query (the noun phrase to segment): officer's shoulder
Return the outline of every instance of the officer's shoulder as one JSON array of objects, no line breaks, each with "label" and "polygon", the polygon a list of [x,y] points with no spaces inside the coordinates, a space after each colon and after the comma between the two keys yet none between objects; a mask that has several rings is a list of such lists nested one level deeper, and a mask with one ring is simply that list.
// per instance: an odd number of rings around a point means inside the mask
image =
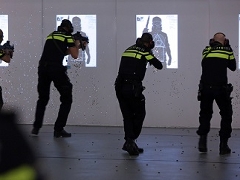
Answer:
[{"label": "officer's shoulder", "polygon": [[142,47],[136,47],[136,50],[143,52],[147,52],[146,48]]},{"label": "officer's shoulder", "polygon": [[205,49],[204,47],[203,51],[207,51],[211,49],[211,46],[205,46]]},{"label": "officer's shoulder", "polygon": [[224,46],[223,49],[227,51],[232,51],[232,50],[231,46]]},{"label": "officer's shoulder", "polygon": [[50,35],[52,34],[57,35],[64,35],[64,33],[60,31],[53,31]]},{"label": "officer's shoulder", "polygon": [[72,34],[70,33],[68,33],[60,31],[55,31],[52,33],[57,34],[64,36],[72,36]]},{"label": "officer's shoulder", "polygon": [[217,50],[232,51],[232,48],[229,46],[215,46],[217,47],[213,47],[212,49]]}]

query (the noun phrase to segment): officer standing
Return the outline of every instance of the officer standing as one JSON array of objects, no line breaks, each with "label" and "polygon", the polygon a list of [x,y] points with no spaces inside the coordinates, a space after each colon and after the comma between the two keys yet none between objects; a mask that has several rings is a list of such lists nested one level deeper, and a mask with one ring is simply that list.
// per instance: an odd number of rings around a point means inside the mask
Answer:
[{"label": "officer standing", "polygon": [[124,136],[125,142],[122,149],[126,151],[131,155],[138,155],[143,152],[143,149],[138,147],[135,141],[139,136],[141,132],[144,119],[146,114],[145,105],[145,98],[142,92],[145,89],[142,85],[142,81],[144,78],[146,70],[146,67],[148,63],[158,69],[162,69],[163,67],[161,62],[153,55],[152,50],[154,47],[154,42],[151,34],[147,33],[143,33],[141,38],[136,39],[136,44],[126,49],[122,55],[119,70],[118,75],[116,79],[115,84],[116,95],[119,102],[120,107],[123,117],[125,137]]},{"label": "officer standing", "polygon": [[200,137],[199,141],[198,148],[200,152],[207,152],[207,136],[210,130],[210,122],[212,117],[213,111],[213,101],[215,100],[220,110],[221,119],[219,135],[220,137],[219,153],[222,155],[231,153],[231,150],[228,145],[228,139],[231,137],[232,127],[231,128],[233,110],[232,109],[231,99],[230,95],[233,89],[232,85],[228,84],[227,71],[228,67],[232,71],[236,71],[236,61],[228,40],[223,33],[219,32],[214,35],[214,37],[210,41],[210,46],[208,46],[203,50],[202,57],[202,73],[199,88],[200,96],[199,94],[200,105],[199,122],[200,124],[197,133]]},{"label": "officer standing", "polygon": [[72,101],[72,85],[69,78],[67,74],[67,67],[63,66],[62,63],[63,57],[69,53],[74,58],[78,58],[78,50],[80,47],[80,40],[74,40],[72,35],[73,27],[70,21],[66,19],[64,19],[59,27],[57,31],[55,31],[48,35],[41,58],[39,62],[38,73],[38,82],[37,89],[39,94],[39,98],[37,102],[36,110],[35,115],[35,119],[32,131],[31,130],[32,135],[38,135],[40,127],[42,127],[45,110],[49,100],[50,92],[50,86],[52,81],[60,94],[60,99],[61,103],[57,119],[54,125],[54,137],[71,137],[71,133],[69,133],[64,130],[71,107]]},{"label": "officer standing", "polygon": [[[1,60],[7,63],[11,63],[10,62],[13,56],[13,49],[7,48],[10,46],[6,44],[8,43],[6,43],[1,47],[0,52],[0,60]],[[2,109],[3,103],[2,91],[2,87],[0,85],[0,110]],[[3,32],[0,28],[0,44],[2,43],[4,35],[3,36]]]}]

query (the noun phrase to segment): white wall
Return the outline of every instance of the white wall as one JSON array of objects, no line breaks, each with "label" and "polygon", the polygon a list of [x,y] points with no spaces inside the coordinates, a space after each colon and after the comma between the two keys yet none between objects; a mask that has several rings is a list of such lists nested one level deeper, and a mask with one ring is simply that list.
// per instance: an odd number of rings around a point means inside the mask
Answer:
[{"label": "white wall", "polygon": [[[56,14],[97,14],[97,68],[83,68],[72,67],[68,72],[74,87],[73,91],[74,99],[68,122],[69,125],[89,125],[122,126],[122,118],[113,86],[117,73],[121,55],[124,50],[135,42],[136,26],[135,18],[137,14],[178,14],[178,20],[178,62],[178,69],[164,69],[155,73],[151,67],[147,71],[144,84],[147,88],[145,91],[147,114],[144,125],[150,127],[198,127],[199,103],[196,98],[201,71],[201,52],[215,32],[222,31],[228,37],[238,60],[238,17],[240,4],[239,0],[154,0],[134,0],[130,2],[126,0],[63,0],[23,0],[19,2],[15,0],[1,0],[0,14],[7,14],[9,21],[9,39],[15,46],[14,57],[9,67],[0,67],[0,83],[3,88],[3,93],[6,109],[17,108],[21,115],[18,123],[33,124],[37,95],[37,71],[38,61],[41,55],[45,37],[56,28]],[[229,72],[229,81],[234,85],[233,100],[234,115],[233,120],[233,127],[240,128],[239,115],[240,104],[239,79],[239,69],[235,72]],[[45,124],[54,124],[59,106],[59,95],[54,87],[52,87],[51,96],[45,115]],[[219,127],[219,109],[214,104],[214,114],[211,127]]]}]

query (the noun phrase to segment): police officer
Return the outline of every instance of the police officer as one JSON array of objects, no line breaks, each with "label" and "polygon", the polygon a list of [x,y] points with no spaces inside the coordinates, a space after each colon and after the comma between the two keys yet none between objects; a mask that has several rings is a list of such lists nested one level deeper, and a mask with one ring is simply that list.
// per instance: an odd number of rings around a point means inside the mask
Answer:
[{"label": "police officer", "polygon": [[122,149],[126,151],[131,155],[137,155],[143,152],[143,149],[138,147],[135,141],[140,134],[145,116],[146,112],[145,107],[145,98],[142,92],[145,89],[142,85],[142,81],[144,78],[146,70],[146,67],[148,63],[158,69],[162,69],[162,63],[153,55],[152,50],[154,47],[154,42],[151,34],[147,33],[143,33],[141,37],[136,40],[136,44],[126,49],[122,55],[119,70],[118,75],[116,79],[115,84],[116,95],[119,102],[120,107],[123,117],[125,135],[124,139],[126,140],[124,144]]},{"label": "police officer", "polygon": [[[6,42],[0,49],[0,60],[1,60],[7,63],[11,63],[10,62],[13,56],[13,49],[11,49],[5,48]],[[1,110],[3,105],[2,90],[1,85],[0,87],[0,110]],[[4,35],[3,36],[3,32],[0,28],[0,44],[2,43]]]},{"label": "police officer", "polygon": [[0,179],[3,180],[11,179],[12,180],[41,180],[45,179],[45,174],[42,174],[41,170],[38,166],[38,164],[36,156],[28,141],[26,140],[24,135],[17,123],[17,114],[11,110],[11,111],[8,110],[7,112],[5,111],[0,112],[0,141],[1,145],[0,152]]},{"label": "police officer", "polygon": [[214,37],[210,41],[210,46],[207,46],[203,51],[202,56],[202,73],[199,88],[200,86],[200,96],[199,94],[200,105],[199,122],[200,124],[198,128],[197,133],[200,137],[199,141],[198,148],[200,152],[207,152],[207,136],[210,130],[210,122],[212,117],[213,111],[213,101],[215,100],[220,110],[221,119],[219,135],[220,139],[219,151],[220,155],[232,153],[228,145],[228,140],[231,136],[232,129],[231,125],[232,121],[232,116],[233,112],[232,107],[230,94],[233,88],[230,83],[228,85],[227,71],[228,67],[231,71],[236,71],[236,61],[228,40],[223,33],[219,32],[214,35]]},{"label": "police officer", "polygon": [[35,115],[35,119],[32,131],[31,130],[32,135],[38,135],[40,127],[42,127],[45,110],[49,100],[50,92],[50,86],[52,81],[60,94],[60,99],[61,103],[57,119],[54,125],[54,137],[71,137],[71,133],[69,133],[64,130],[71,107],[72,101],[72,85],[69,78],[67,74],[67,68],[64,66],[62,64],[63,57],[68,54],[71,54],[72,57],[77,58],[78,56],[78,50],[80,47],[80,40],[74,40],[72,35],[73,27],[70,21],[64,18],[58,28],[58,30],[53,32],[48,35],[41,58],[39,62],[38,73],[38,82],[37,89],[39,94],[39,98],[37,102],[36,110]]}]

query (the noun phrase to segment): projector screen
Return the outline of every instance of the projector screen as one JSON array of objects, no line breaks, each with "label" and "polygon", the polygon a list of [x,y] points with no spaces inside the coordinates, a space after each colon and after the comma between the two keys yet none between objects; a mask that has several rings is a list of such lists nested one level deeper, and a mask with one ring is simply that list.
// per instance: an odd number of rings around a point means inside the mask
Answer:
[{"label": "projector screen", "polygon": [[[0,27],[3,32],[4,38],[3,36],[3,40],[1,44],[2,46],[8,39],[8,15],[0,15]],[[4,67],[8,66],[8,63],[4,62],[5,61],[0,60],[0,67]]]},{"label": "projector screen", "polygon": [[141,37],[142,33],[147,32],[151,33],[153,37],[154,43],[155,41],[155,46],[153,50],[154,55],[162,62],[164,67],[167,68],[172,68],[177,69],[178,67],[178,15],[136,15],[136,34],[137,38]]},{"label": "projector screen", "polygon": [[71,21],[74,28],[74,30],[73,34],[77,32],[77,31],[81,33],[82,36],[87,37],[88,37],[89,41],[89,43],[85,50],[83,52],[80,48],[79,53],[79,55],[77,59],[72,58],[71,55],[65,56],[63,60],[63,65],[66,66],[71,66],[72,63],[78,63],[82,66],[89,67],[97,67],[96,56],[96,15],[57,15],[56,18],[56,28],[61,24],[62,19],[67,19]]}]

